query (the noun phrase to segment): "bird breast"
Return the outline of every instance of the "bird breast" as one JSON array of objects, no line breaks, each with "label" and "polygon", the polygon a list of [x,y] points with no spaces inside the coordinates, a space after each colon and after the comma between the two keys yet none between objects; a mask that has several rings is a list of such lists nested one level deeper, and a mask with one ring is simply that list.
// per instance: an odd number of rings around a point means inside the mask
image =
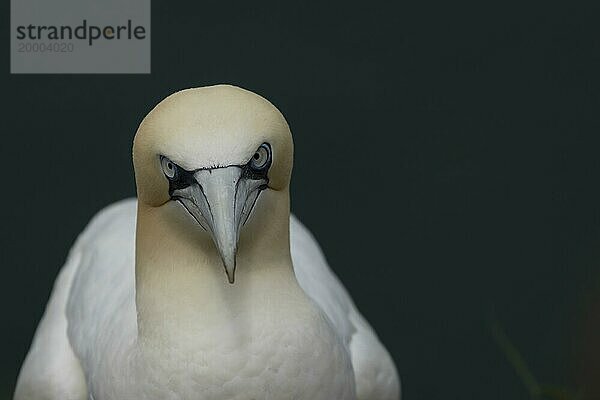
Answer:
[{"label": "bird breast", "polygon": [[245,326],[246,331],[236,331],[244,325],[232,323],[229,332],[210,326],[186,344],[173,346],[160,341],[139,340],[134,370],[140,381],[135,387],[142,389],[142,393],[136,393],[138,399],[199,399],[206,400],[241,399],[355,400],[354,377],[350,360],[346,349],[334,333],[327,318],[316,310],[301,310],[297,308],[291,319],[289,314],[271,315],[271,318]]}]

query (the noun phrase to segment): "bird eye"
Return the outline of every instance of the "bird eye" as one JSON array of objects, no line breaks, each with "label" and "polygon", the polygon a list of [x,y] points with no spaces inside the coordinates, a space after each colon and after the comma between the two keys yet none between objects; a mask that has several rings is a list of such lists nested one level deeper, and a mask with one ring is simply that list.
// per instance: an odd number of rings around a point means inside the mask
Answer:
[{"label": "bird eye", "polygon": [[166,178],[172,179],[175,177],[176,173],[176,168],[175,164],[165,157],[161,157],[161,167],[163,171],[163,173],[168,177]]},{"label": "bird eye", "polygon": [[271,157],[271,150],[269,144],[263,143],[256,151],[250,160],[250,164],[253,169],[259,170],[265,168],[269,164]]}]

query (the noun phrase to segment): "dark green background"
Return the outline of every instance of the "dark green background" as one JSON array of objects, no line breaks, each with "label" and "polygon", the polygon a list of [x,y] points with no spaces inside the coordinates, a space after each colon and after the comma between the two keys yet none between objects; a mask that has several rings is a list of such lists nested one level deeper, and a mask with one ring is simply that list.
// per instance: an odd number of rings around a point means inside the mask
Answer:
[{"label": "dark green background", "polygon": [[[152,75],[9,75],[9,59],[2,62],[2,147],[1,246],[3,320],[1,377],[8,397],[58,271],[74,239],[94,213],[111,202],[134,194],[130,141],[141,119],[162,97],[182,88],[219,83],[237,84],[267,97],[286,115],[295,137],[296,155],[292,192],[294,212],[314,231],[331,264],[396,360],[406,399],[527,399],[527,392],[492,339],[488,319],[497,318],[540,380],[584,391],[590,399],[600,397],[600,199],[599,132],[600,8],[571,3],[557,4],[422,2],[417,5],[343,2],[334,5],[298,2],[260,6],[252,1],[244,6],[201,1],[185,3],[154,0],[152,11]],[[5,3],[5,51],[8,56],[8,7]]]}]

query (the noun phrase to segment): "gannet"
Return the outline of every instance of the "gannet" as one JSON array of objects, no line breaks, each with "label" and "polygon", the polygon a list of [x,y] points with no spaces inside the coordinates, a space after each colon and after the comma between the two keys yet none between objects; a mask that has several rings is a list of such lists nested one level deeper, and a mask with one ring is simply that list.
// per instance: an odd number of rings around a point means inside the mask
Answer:
[{"label": "gannet", "polygon": [[286,119],[269,101],[249,91],[226,85],[181,90],[161,101],[142,121],[134,139],[133,157],[138,198],[118,202],[99,212],[77,239],[58,278],[18,379],[14,399],[107,400],[183,399],[196,400],[275,399],[318,400],[399,400],[400,384],[393,361],[330,268],[313,236],[290,212],[289,188],[293,155],[292,137]]}]

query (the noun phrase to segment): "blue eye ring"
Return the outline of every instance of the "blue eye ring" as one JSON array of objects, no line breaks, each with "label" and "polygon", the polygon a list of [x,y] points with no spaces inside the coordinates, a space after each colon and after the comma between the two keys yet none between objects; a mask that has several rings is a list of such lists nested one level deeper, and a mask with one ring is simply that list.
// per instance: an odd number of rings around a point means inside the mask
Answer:
[{"label": "blue eye ring", "polygon": [[271,146],[267,143],[262,143],[253,155],[249,163],[252,168],[259,171],[264,169],[270,165],[271,159]]},{"label": "blue eye ring", "polygon": [[170,160],[166,157],[162,156],[160,160],[161,166],[161,168],[165,176],[170,180],[175,178],[177,174],[177,168],[175,164]]}]

